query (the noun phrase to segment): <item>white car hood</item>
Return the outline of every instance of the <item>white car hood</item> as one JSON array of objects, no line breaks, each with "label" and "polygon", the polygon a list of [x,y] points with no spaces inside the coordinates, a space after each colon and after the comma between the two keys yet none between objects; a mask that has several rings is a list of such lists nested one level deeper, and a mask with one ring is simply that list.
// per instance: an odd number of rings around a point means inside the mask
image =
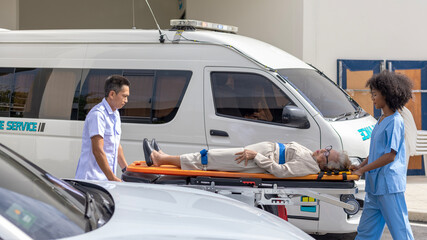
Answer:
[{"label": "white car hood", "polygon": [[311,237],[289,223],[267,212],[250,206],[238,201],[216,194],[200,190],[173,186],[136,183],[93,182],[106,189],[113,197],[115,204],[115,209],[112,218],[103,226],[91,232],[69,238],[70,239],[181,239],[290,239],[312,239]]}]

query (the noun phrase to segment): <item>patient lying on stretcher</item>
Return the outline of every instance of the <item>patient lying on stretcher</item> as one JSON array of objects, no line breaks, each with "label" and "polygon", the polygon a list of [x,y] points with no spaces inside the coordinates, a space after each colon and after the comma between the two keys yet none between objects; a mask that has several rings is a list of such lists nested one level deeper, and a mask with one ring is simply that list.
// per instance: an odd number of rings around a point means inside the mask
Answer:
[{"label": "patient lying on stretcher", "polygon": [[[202,151],[200,152],[183,154],[178,156],[169,155],[160,150],[154,138],[149,144],[148,139],[144,139],[143,144],[144,152],[147,165],[158,167],[162,165],[173,165],[179,167],[184,170],[210,170],[255,173],[269,173],[281,178],[304,176],[311,174],[316,174],[321,170],[325,171],[330,170],[344,171],[350,167],[351,163],[346,153],[333,150],[331,146],[313,152],[305,147],[295,142],[292,142],[284,144],[271,142],[262,142],[250,145],[240,148],[212,149],[206,152]],[[208,164],[202,164],[202,161]]]}]

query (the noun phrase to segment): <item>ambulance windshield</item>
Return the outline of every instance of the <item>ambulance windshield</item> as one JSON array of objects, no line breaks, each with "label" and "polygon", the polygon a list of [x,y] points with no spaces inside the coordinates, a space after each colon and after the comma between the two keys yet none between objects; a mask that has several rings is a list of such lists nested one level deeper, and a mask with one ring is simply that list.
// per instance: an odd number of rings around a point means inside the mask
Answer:
[{"label": "ambulance windshield", "polygon": [[278,72],[284,78],[300,92],[303,97],[326,118],[333,121],[352,119],[367,115],[366,114],[355,101],[333,82],[323,74],[321,72],[311,69],[279,69]]}]

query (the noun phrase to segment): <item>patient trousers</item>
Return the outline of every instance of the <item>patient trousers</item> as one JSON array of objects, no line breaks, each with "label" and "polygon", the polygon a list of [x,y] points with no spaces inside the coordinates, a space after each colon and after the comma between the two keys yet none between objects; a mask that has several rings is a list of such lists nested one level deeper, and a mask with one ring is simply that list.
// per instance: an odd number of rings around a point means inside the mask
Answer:
[{"label": "patient trousers", "polygon": [[[242,161],[239,165],[235,160],[236,156],[237,157],[236,153],[241,152],[245,149],[252,150],[267,157],[273,161],[277,153],[276,148],[276,143],[270,142],[262,142],[250,145],[243,148],[212,149],[208,151],[208,159],[207,170],[228,171],[242,172],[251,173],[266,173],[265,170],[257,166],[253,160],[249,160],[247,166],[245,166],[245,161]],[[197,152],[198,153],[192,153],[180,155],[181,169],[186,170],[199,170],[203,169],[201,162],[201,154]]]},{"label": "patient trousers", "polygon": [[397,240],[414,239],[413,236],[408,217],[407,208],[403,192],[398,193],[381,195],[374,195],[366,192],[366,194],[364,206],[358,229],[357,228],[358,233],[355,239],[358,240],[373,240],[380,239],[386,223],[393,238]]}]

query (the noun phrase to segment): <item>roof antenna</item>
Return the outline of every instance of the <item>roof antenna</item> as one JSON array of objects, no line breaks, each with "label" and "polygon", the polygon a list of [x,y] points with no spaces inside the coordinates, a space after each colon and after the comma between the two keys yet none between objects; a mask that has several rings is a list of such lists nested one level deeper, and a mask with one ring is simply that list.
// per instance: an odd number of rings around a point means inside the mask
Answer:
[{"label": "roof antenna", "polygon": [[132,0],[132,29],[134,30],[136,29],[135,22],[135,13],[134,0]]},{"label": "roof antenna", "polygon": [[159,39],[160,43],[164,43],[165,39],[164,38],[164,33],[163,35],[156,19],[152,10],[149,3],[148,4],[148,0],[145,0],[153,17],[159,31],[160,37]]}]

